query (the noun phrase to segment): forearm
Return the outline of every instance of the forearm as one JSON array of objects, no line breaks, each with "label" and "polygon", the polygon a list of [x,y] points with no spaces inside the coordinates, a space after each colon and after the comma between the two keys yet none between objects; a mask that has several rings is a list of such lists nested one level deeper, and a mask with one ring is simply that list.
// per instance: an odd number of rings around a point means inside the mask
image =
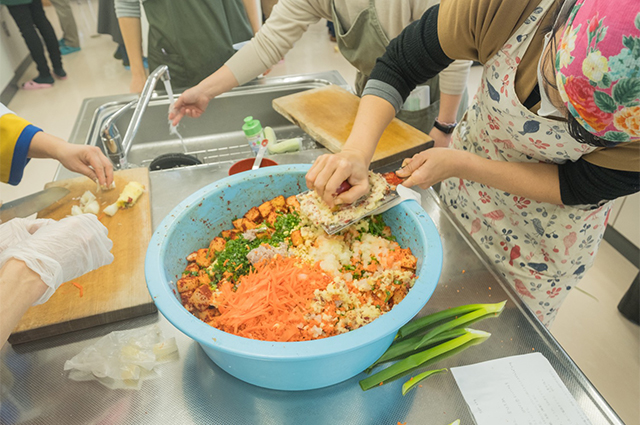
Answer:
[{"label": "forearm", "polygon": [[354,124],[351,132],[342,150],[359,152],[368,164],[371,160],[375,151],[378,142],[384,131],[395,115],[394,107],[389,102],[382,98],[370,95],[362,97],[360,103]]},{"label": "forearm", "polygon": [[146,79],[146,73],[143,62],[141,21],[140,18],[134,17],[120,17],[118,21],[125,45],[131,68],[132,76],[135,77]]},{"label": "forearm", "polygon": [[562,204],[558,172],[558,166],[554,164],[538,163],[509,162],[490,160],[468,152],[459,151],[461,156],[453,176],[481,183],[511,194],[542,202],[554,204]]},{"label": "forearm", "polygon": [[243,2],[248,18],[254,34],[257,33],[260,27],[261,20],[258,11],[256,0],[243,0]]},{"label": "forearm", "polygon": [[37,274],[28,268],[24,262],[10,258],[0,269],[0,311],[2,315],[0,322],[0,344],[4,345],[10,334],[31,305],[39,299],[46,292],[47,287]]},{"label": "forearm", "polygon": [[49,158],[59,160],[59,152],[62,146],[67,144],[67,142],[53,135],[40,131],[34,135],[29,148],[28,155],[29,158]]},{"label": "forearm", "polygon": [[275,6],[269,18],[255,35],[252,40],[229,59],[226,64],[230,69],[240,85],[253,79],[280,61],[301,37],[310,25],[316,23],[322,17],[329,17],[322,14],[315,0],[280,0]]},{"label": "forearm", "polygon": [[457,119],[457,115],[460,104],[462,98],[462,94],[457,95],[453,95],[447,94],[441,92],[440,97],[440,104],[438,116],[438,121],[442,123],[454,123]]},{"label": "forearm", "polygon": [[196,87],[197,87],[211,99],[238,86],[238,82],[231,70],[228,66],[224,65],[208,77],[200,82]]}]

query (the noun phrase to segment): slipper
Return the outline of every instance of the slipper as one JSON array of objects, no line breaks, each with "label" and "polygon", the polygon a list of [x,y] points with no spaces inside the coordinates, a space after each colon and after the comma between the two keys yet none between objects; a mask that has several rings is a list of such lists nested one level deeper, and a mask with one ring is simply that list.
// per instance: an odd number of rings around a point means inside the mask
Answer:
[{"label": "slipper", "polygon": [[64,70],[65,69],[60,69],[58,70],[54,69],[53,74],[53,76],[57,79],[62,80],[66,80],[68,76]]},{"label": "slipper", "polygon": [[36,90],[41,89],[50,88],[54,85],[53,84],[43,83],[38,83],[33,80],[31,80],[26,82],[22,85],[22,89],[27,90]]}]

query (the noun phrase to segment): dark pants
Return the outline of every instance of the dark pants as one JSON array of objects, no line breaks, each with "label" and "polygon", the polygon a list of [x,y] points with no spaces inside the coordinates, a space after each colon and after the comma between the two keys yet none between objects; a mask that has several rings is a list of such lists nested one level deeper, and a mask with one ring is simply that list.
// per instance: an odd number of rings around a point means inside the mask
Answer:
[{"label": "dark pants", "polygon": [[46,17],[41,0],[33,0],[32,3],[24,5],[8,6],[9,11],[21,32],[33,59],[36,63],[38,71],[40,76],[47,77],[51,76],[50,70],[48,66],[41,41],[35,28],[37,28],[45,43],[54,69],[62,69],[62,63],[57,38],[53,28]]}]

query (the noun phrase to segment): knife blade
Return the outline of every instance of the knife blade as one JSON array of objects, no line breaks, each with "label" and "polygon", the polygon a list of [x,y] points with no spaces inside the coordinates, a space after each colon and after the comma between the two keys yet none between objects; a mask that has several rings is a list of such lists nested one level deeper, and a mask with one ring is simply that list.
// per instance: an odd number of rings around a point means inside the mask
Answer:
[{"label": "knife blade", "polygon": [[18,217],[24,218],[38,212],[64,197],[69,193],[69,189],[61,187],[52,187],[1,205],[0,208],[0,222],[5,222],[13,218]]}]

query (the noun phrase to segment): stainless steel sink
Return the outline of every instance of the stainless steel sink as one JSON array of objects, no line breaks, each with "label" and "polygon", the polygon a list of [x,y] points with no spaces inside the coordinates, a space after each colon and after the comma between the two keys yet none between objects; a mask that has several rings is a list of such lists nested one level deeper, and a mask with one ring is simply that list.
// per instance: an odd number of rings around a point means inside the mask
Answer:
[{"label": "stainless steel sink", "polygon": [[[177,129],[184,141],[184,145],[176,135],[170,133],[167,117],[170,100],[166,94],[156,92],[145,112],[127,159],[130,167],[147,166],[158,156],[169,153],[186,153],[196,157],[205,164],[222,164],[253,156],[241,129],[245,117],[250,115],[260,120],[263,126],[271,126],[279,138],[303,137],[303,149],[316,149],[315,142],[298,127],[289,122],[272,108],[272,100],[279,97],[332,84],[349,87],[337,71],[316,74],[260,79],[239,87],[212,100],[204,114],[198,119],[186,118],[182,120]],[[103,149],[99,133],[106,120],[116,111],[137,97],[130,94],[86,99],[83,103],[69,141],[73,143],[95,145]],[[125,133],[134,111],[130,110],[121,115],[115,123],[121,134]],[[71,178],[74,174],[59,166],[56,179]]]}]

